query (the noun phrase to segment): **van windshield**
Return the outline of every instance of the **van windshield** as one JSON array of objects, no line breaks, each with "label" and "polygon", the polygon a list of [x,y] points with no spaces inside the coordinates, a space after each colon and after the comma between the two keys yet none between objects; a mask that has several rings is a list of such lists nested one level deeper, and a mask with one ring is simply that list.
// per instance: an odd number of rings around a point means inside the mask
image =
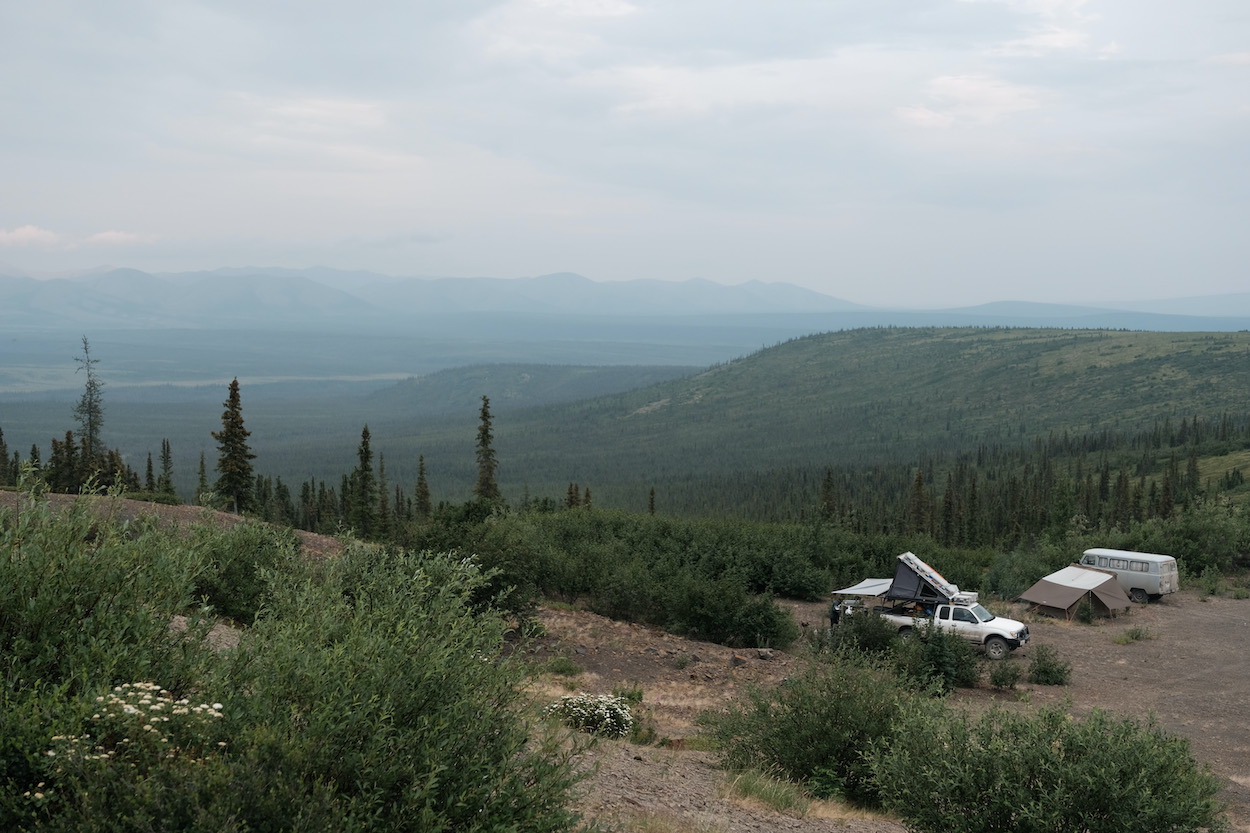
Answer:
[{"label": "van windshield", "polygon": [[984,623],[992,620],[996,617],[980,604],[976,604],[971,607],[973,614],[977,617],[978,621]]}]

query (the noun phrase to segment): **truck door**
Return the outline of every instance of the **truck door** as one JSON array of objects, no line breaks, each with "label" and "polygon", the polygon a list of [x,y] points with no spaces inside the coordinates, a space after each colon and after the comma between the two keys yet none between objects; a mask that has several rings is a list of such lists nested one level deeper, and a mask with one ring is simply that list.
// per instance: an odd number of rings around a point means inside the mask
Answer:
[{"label": "truck door", "polygon": [[940,612],[940,622],[941,626],[958,634],[964,638],[975,643],[980,641],[979,623],[972,611],[961,607],[943,606]]}]

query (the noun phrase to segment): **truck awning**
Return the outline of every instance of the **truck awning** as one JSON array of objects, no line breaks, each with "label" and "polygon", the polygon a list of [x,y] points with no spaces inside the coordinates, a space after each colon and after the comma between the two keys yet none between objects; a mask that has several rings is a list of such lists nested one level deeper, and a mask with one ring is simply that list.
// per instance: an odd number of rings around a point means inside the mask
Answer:
[{"label": "truck awning", "polygon": [[878,596],[882,595],[888,591],[892,583],[892,578],[878,579],[866,579],[851,587],[833,591],[833,595]]}]

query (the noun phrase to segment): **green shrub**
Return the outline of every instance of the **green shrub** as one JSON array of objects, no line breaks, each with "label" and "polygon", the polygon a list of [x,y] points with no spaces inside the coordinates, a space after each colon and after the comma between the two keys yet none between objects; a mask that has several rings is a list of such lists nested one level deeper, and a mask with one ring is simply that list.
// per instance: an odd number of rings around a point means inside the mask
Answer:
[{"label": "green shrub", "polygon": [[867,611],[841,617],[838,625],[830,629],[826,637],[816,636],[818,649],[836,652],[850,650],[874,656],[881,656],[893,650],[898,639],[896,626],[875,613]]},{"label": "green shrub", "polygon": [[1153,639],[1154,638],[1148,628],[1139,625],[1137,626],[1132,626],[1122,633],[1116,636],[1113,640],[1116,644],[1125,645],[1138,641]]},{"label": "green shrub", "polygon": [[644,694],[643,689],[639,686],[628,686],[621,684],[613,688],[613,695],[632,705],[638,705],[642,703],[644,698]]},{"label": "green shrub", "polygon": [[757,769],[779,773],[791,780],[808,783],[819,796],[839,795],[859,802],[875,801],[876,787],[862,752],[888,735],[901,705],[909,696],[892,673],[848,652],[836,661],[812,664],[771,691],[750,691],[745,702],[700,715],[699,722],[714,740],[724,765],[733,770]]},{"label": "green shrub", "polygon": [[544,713],[558,718],[566,725],[579,731],[610,738],[620,738],[630,734],[634,722],[629,705],[624,699],[611,695],[592,695],[583,693],[565,696],[545,708]]},{"label": "green shrub", "polygon": [[548,673],[568,677],[577,676],[584,673],[584,669],[570,658],[562,655],[551,658],[545,665],[544,670]]},{"label": "green shrub", "polygon": [[67,508],[54,510],[38,495],[24,496],[21,512],[0,514],[0,679],[10,693],[39,685],[65,685],[69,694],[141,679],[159,679],[172,690],[184,691],[209,659],[202,638],[211,624],[206,617],[193,617],[185,634],[170,631],[172,616],[194,612],[194,586],[203,563],[171,534],[146,521],[123,523],[108,520],[112,497],[80,498]]},{"label": "green shrub", "polygon": [[1198,578],[1198,584],[1206,596],[1221,596],[1227,587],[1227,583],[1224,578],[1223,574],[1214,566],[1207,566],[1201,573]]},{"label": "green shrub", "polygon": [[1024,675],[1024,671],[1019,663],[1008,660],[994,663],[990,666],[989,675],[989,681],[992,686],[998,689],[1014,689]]},{"label": "green shrub", "polygon": [[948,630],[928,624],[912,631],[911,637],[896,642],[894,661],[899,672],[922,686],[936,685],[942,692],[949,692],[957,688],[975,687],[981,676],[981,662],[974,647],[966,639]]},{"label": "green shrub", "polygon": [[203,558],[203,570],[198,578],[196,589],[219,615],[250,625],[263,606],[269,590],[268,577],[276,570],[282,573],[297,556],[298,542],[292,532],[257,522],[248,521],[223,530],[202,526],[196,529],[192,546]]},{"label": "green shrub", "polygon": [[1071,674],[1071,664],[1061,660],[1056,649],[1048,645],[1039,645],[1034,648],[1030,661],[1028,675],[1028,681],[1039,685],[1066,685],[1070,682]]},{"label": "green shrub", "polygon": [[1032,714],[994,710],[975,720],[964,713],[931,705],[904,709],[894,734],[870,754],[871,768],[885,807],[903,817],[908,829],[920,833],[1045,833],[1068,830],[1089,833],[1117,833],[1128,830],[1157,831],[1218,831],[1228,828],[1215,799],[1220,783],[1192,759],[1186,740],[1168,734],[1154,724],[1115,720],[1098,710],[1082,721],[1055,707]]},{"label": "green shrub", "polygon": [[662,589],[661,605],[665,613],[665,627],[672,632],[732,646],[786,648],[799,637],[799,629],[792,616],[767,596],[751,596],[740,577],[728,575],[713,579],[688,569],[671,578]]},{"label": "green shrub", "polygon": [[[105,833],[164,830],[210,833],[241,830],[324,831],[563,831],[576,823],[566,804],[576,777],[569,758],[575,750],[534,731],[520,693],[521,666],[500,656],[506,625],[502,614],[476,603],[489,579],[470,560],[356,547],[324,565],[280,564],[262,612],[234,650],[210,657],[200,631],[178,634],[170,629],[170,613],[189,603],[202,543],[159,534],[149,526],[115,527],[70,513],[55,517],[35,506],[18,518],[4,518],[0,568],[0,631],[4,661],[0,690],[0,828]],[[155,684],[120,686],[116,676],[138,669]],[[53,646],[49,651],[36,644],[35,632]],[[18,592],[35,603],[14,604]]]},{"label": "green shrub", "polygon": [[346,830],[486,830],[510,828],[538,831],[567,829],[572,817],[564,807],[573,782],[569,750],[530,736],[519,691],[522,667],[499,656],[507,624],[500,613],[474,610],[474,597],[489,579],[469,560],[427,553],[404,553],[355,546],[324,566],[320,580],[287,581],[224,667],[232,673],[233,693],[222,698],[228,715],[237,714],[243,736],[236,742],[250,751],[253,787],[263,796],[270,787],[285,801],[294,782],[310,801],[326,802],[354,821]]}]

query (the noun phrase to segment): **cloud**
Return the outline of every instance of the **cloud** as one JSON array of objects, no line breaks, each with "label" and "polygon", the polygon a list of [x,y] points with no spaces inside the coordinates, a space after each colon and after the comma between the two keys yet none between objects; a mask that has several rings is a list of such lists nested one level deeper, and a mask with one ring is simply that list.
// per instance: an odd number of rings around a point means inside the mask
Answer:
[{"label": "cloud", "polygon": [[1038,109],[1043,106],[1044,93],[1038,89],[1009,83],[992,77],[980,75],[934,77],[927,85],[929,96],[935,103],[931,106],[899,107],[896,112],[903,120],[922,127],[948,127],[960,124],[987,124],[999,121],[1016,114]]},{"label": "cloud", "polygon": [[1209,59],[1210,62],[1218,65],[1229,66],[1250,66],[1250,52],[1238,52],[1236,53],[1228,53],[1215,56]]},{"label": "cloud", "polygon": [[75,238],[33,225],[25,225],[10,231],[0,228],[0,247],[71,251],[83,248],[129,246],[149,244],[157,239],[153,236],[114,230],[99,232],[79,238]]},{"label": "cloud", "polygon": [[1058,51],[1080,51],[1088,49],[1089,34],[1078,29],[1053,25],[1046,25],[1037,28],[1033,33],[1024,38],[1010,41],[992,51],[996,54],[1007,56],[1039,56]]},{"label": "cloud", "polygon": [[544,9],[548,9],[566,14],[591,17],[628,15],[638,11],[637,7],[633,4],[624,0],[533,0],[533,5]]},{"label": "cloud", "polygon": [[156,238],[151,235],[145,235],[113,230],[91,234],[77,243],[70,246],[70,248],[98,246],[102,247],[144,245],[155,242]]},{"label": "cloud", "polygon": [[55,232],[32,225],[25,225],[10,231],[6,229],[0,229],[0,246],[16,248],[34,248],[51,249],[57,247],[61,237]]}]

